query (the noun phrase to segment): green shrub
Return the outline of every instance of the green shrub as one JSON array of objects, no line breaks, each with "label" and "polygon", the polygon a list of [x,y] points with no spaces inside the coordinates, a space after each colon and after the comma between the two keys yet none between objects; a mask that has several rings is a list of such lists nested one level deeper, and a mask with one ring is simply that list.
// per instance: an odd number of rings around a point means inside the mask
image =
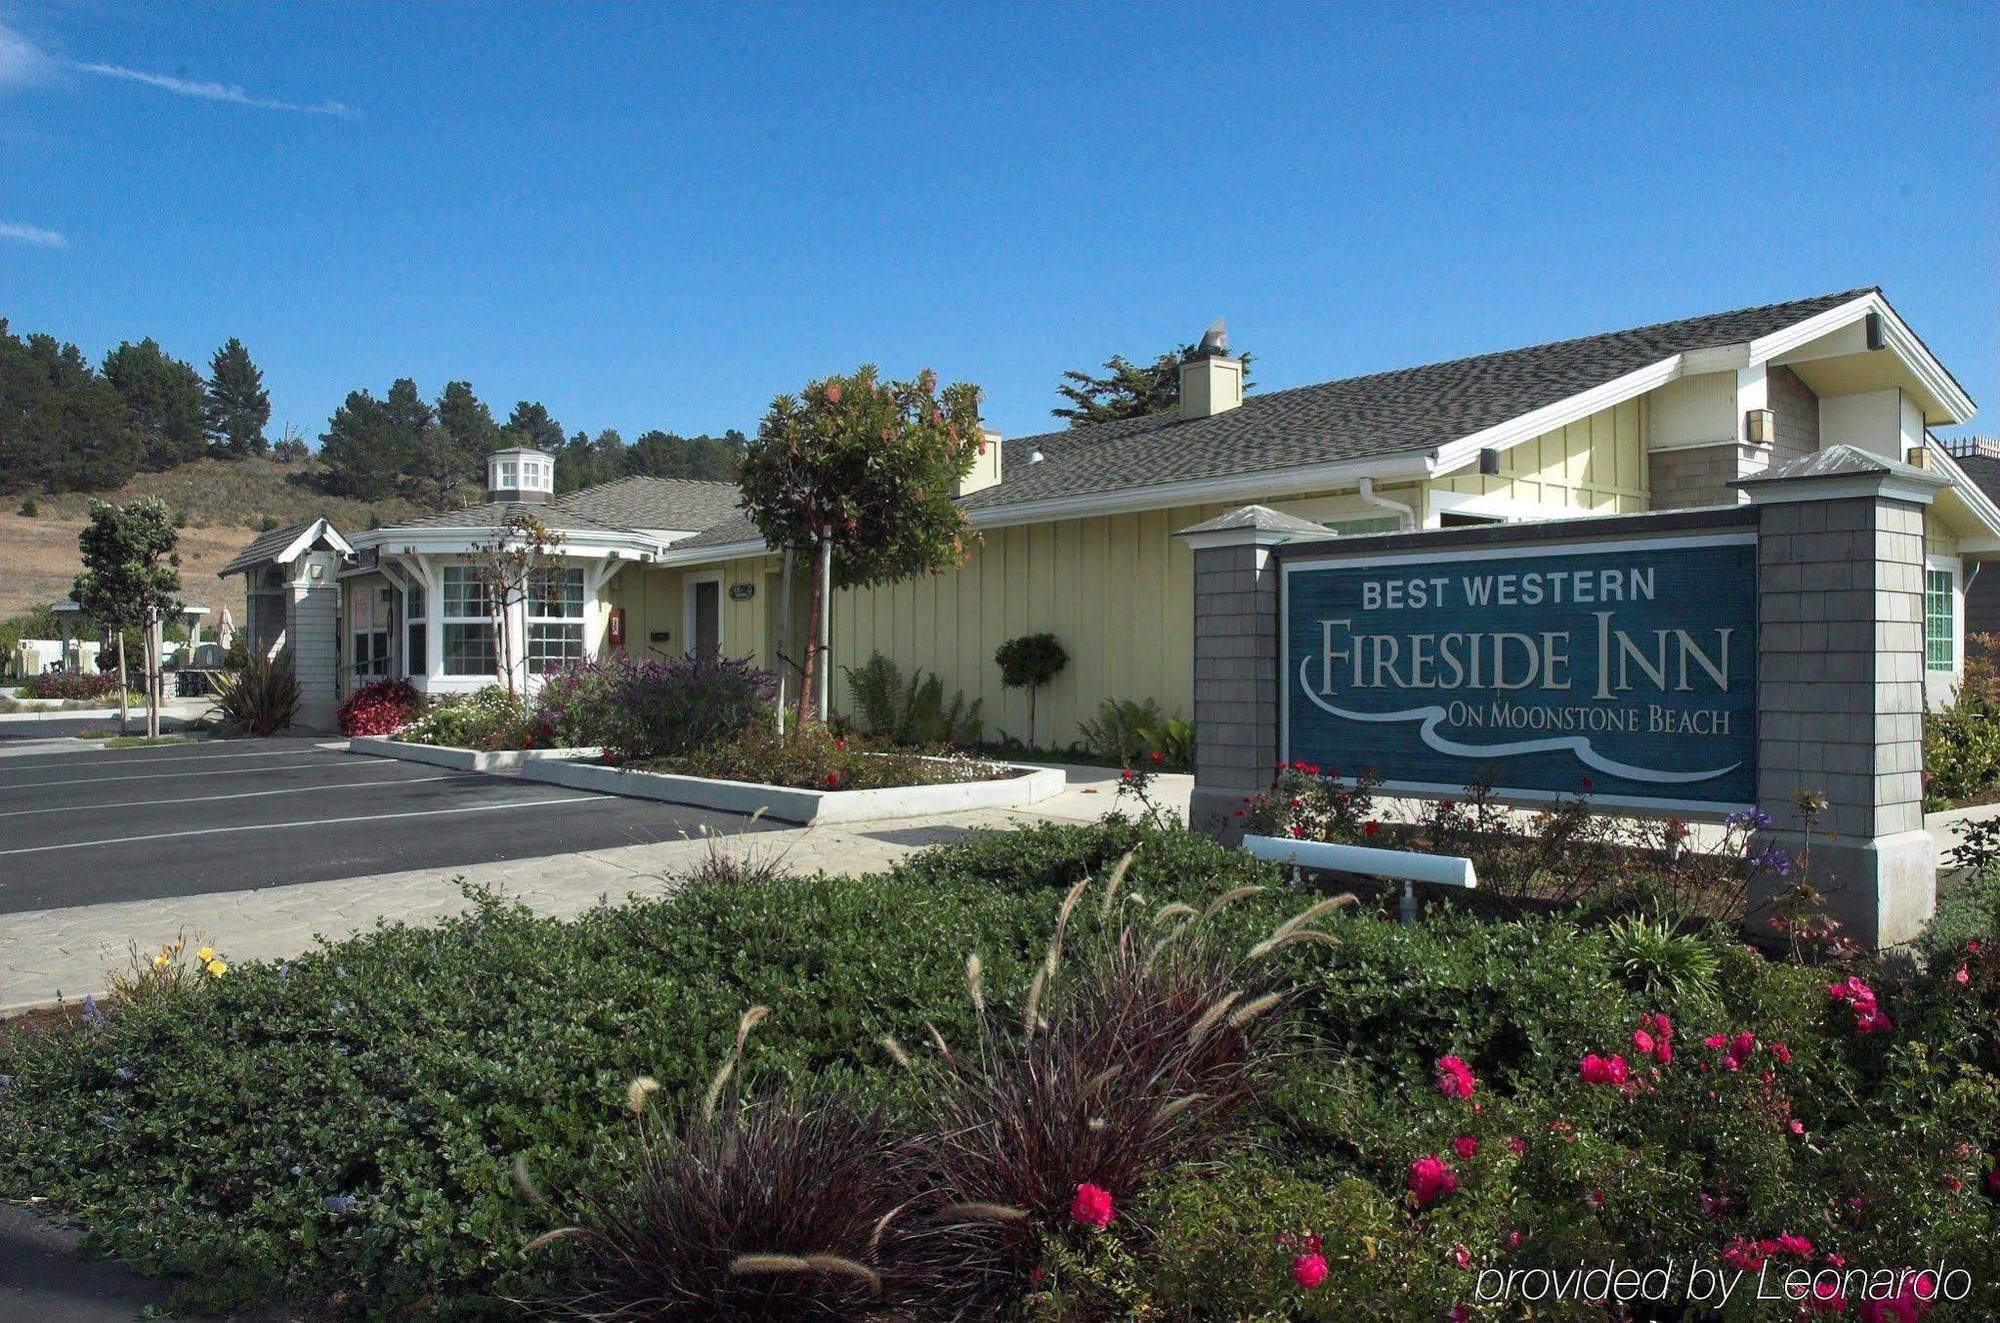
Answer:
[{"label": "green shrub", "polygon": [[905,679],[897,663],[877,652],[861,668],[843,667],[853,699],[857,724],[869,735],[901,746],[961,746],[979,743],[984,728],[980,715],[983,700],[974,698],[969,704],[958,690],[946,702],[940,677],[919,668]]},{"label": "green shrub", "polygon": [[1988,634],[1967,638],[1965,666],[1957,693],[1948,704],[1926,711],[1923,727],[1924,789],[1926,808],[1935,812],[2000,790],[2000,673],[1996,673],[1996,651],[2000,642]]},{"label": "green shrub", "polygon": [[1116,763],[1128,764],[1151,750],[1151,733],[1165,718],[1157,700],[1148,698],[1142,701],[1106,699],[1101,702],[1095,719],[1080,723],[1079,731],[1087,748],[1097,757]]},{"label": "green shrub", "polygon": [[2000,863],[1990,863],[1979,870],[1941,889],[1936,911],[1916,945],[1932,961],[1955,956],[1968,940],[2000,941]]},{"label": "green shrub", "polygon": [[1036,736],[1036,703],[1038,690],[1062,671],[1069,660],[1067,652],[1052,633],[1039,633],[1013,638],[999,645],[994,654],[994,660],[1001,669],[1003,685],[1009,688],[1026,688],[1029,702],[1029,725],[1028,744],[1033,746]]},{"label": "green shrub", "polygon": [[893,747],[875,748],[863,737],[839,734],[817,723],[810,723],[783,736],[761,723],[732,738],[697,746],[675,757],[648,760],[637,765],[650,770],[803,789],[852,790],[956,783],[989,779],[995,775],[991,765],[956,756],[926,756]]},{"label": "green shrub", "polygon": [[20,517],[27,518],[39,517],[40,509],[38,502],[31,496],[23,499],[18,507],[17,512]]},{"label": "green shrub", "polygon": [[570,747],[599,746],[615,761],[630,762],[668,757],[735,738],[753,726],[768,723],[776,679],[745,660],[685,657],[637,662],[622,652],[605,661],[573,666],[547,676],[536,696],[532,721],[548,743]]},{"label": "green shrub", "polygon": [[50,671],[27,677],[20,687],[23,697],[46,700],[109,700],[115,702],[119,693],[119,680],[115,674]]}]

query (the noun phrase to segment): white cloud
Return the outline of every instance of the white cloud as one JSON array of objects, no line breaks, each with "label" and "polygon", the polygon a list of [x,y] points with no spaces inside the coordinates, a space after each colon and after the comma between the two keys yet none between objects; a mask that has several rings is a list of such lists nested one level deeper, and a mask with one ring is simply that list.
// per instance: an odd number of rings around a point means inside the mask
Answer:
[{"label": "white cloud", "polygon": [[23,86],[39,81],[47,72],[51,64],[49,57],[19,32],[0,23],[0,89],[15,86]]},{"label": "white cloud", "polygon": [[179,96],[229,103],[253,108],[352,118],[359,112],[341,102],[330,100],[309,104],[255,97],[239,86],[150,73],[121,66],[95,62],[77,62],[72,66],[80,72],[153,86]]},{"label": "white cloud", "polygon": [[66,237],[60,232],[36,226],[0,221],[0,239],[12,240],[46,248],[64,248],[67,243]]}]

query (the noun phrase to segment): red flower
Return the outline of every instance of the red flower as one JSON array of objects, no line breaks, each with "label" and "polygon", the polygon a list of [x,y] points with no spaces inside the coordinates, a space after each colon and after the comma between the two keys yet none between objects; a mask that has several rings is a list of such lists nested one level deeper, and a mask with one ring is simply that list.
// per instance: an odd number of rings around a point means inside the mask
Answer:
[{"label": "red flower", "polygon": [[1407,1184],[1419,1207],[1427,1207],[1439,1197],[1453,1193],[1457,1187],[1457,1178],[1451,1168],[1435,1155],[1427,1155],[1412,1162],[1409,1168]]},{"label": "red flower", "polygon": [[1085,1226],[1100,1230],[1108,1226],[1115,1216],[1111,1194],[1102,1187],[1089,1183],[1083,1183],[1076,1186],[1074,1199],[1070,1210],[1073,1220]]},{"label": "red flower", "polygon": [[1525,1154],[1527,1145],[1525,1139],[1519,1136],[1515,1136],[1509,1138],[1509,1144],[1513,1151],[1517,1156]]},{"label": "red flower", "polygon": [[840,781],[837,773],[828,773],[826,777],[826,783],[828,787],[836,787]]},{"label": "red flower", "polygon": [[1585,1055],[1581,1060],[1579,1070],[1581,1078],[1587,1083],[1598,1085],[1623,1086],[1629,1075],[1629,1066],[1621,1055],[1601,1056],[1593,1053]]},{"label": "red flower", "polygon": [[1310,1252],[1294,1257],[1291,1270],[1293,1281],[1302,1289],[1310,1290],[1318,1287],[1326,1280],[1329,1266],[1321,1253]]},{"label": "red flower", "polygon": [[1364,837],[1371,838],[1375,837],[1380,831],[1380,822],[1371,819],[1364,824],[1363,831]]},{"label": "red flower", "polygon": [[1163,763],[1163,752],[1156,750],[1150,753],[1149,758],[1155,765]]},{"label": "red flower", "polygon": [[1475,1157],[1479,1147],[1479,1143],[1475,1136],[1469,1135],[1459,1135],[1454,1141],[1454,1151],[1461,1160],[1469,1161]]},{"label": "red flower", "polygon": [[1440,1072],[1438,1087],[1445,1097],[1464,1099],[1472,1096],[1476,1088],[1476,1079],[1466,1062],[1456,1055],[1446,1055],[1437,1060],[1436,1065]]}]

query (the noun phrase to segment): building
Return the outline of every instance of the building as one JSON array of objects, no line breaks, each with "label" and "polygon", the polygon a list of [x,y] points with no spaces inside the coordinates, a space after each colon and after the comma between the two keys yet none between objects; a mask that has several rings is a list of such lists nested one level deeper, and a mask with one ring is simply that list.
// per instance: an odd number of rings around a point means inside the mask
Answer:
[{"label": "building", "polygon": [[[960,501],[981,540],[964,566],[938,576],[837,594],[830,613],[834,671],[879,652],[983,701],[988,733],[1027,735],[1027,696],[1002,686],[994,648],[1019,634],[1052,631],[1070,653],[1069,667],[1037,696],[1040,743],[1066,745],[1105,698],[1150,699],[1187,715],[1193,708],[1193,556],[1174,533],[1251,502],[1344,536],[1727,505],[1747,499],[1733,483],[1839,444],[1937,472],[1948,484],[1927,512],[1927,690],[1947,694],[1963,661],[1963,585],[1977,563],[2000,552],[2000,508],[1926,430],[1967,420],[1974,403],[1875,287],[1280,391],[1244,394],[1241,363],[1224,352],[1185,363],[1177,412],[995,443],[961,486]],[[781,558],[764,545],[728,484],[633,477],[554,498],[553,460],[537,451],[507,450],[490,457],[486,503],[353,536],[339,559],[338,693],[377,676],[406,675],[426,693],[466,691],[492,682],[502,650],[468,558],[519,511],[531,511],[563,536],[563,583],[512,610],[507,639],[522,679],[620,646],[631,653],[723,652],[775,668],[802,648],[782,635]],[[330,556],[347,544],[316,524],[265,536],[227,569],[273,580],[311,688],[328,693],[332,655],[307,661],[297,620],[313,589],[299,578],[310,547]]]},{"label": "building", "polygon": [[[1954,459],[1960,469],[1990,498],[2000,503],[2000,437],[1967,437],[1950,439],[1941,443],[1946,453]],[[2000,635],[2000,572],[1984,578],[1980,573],[1980,562],[1974,561],[1964,567],[1964,631],[1966,635]]]}]

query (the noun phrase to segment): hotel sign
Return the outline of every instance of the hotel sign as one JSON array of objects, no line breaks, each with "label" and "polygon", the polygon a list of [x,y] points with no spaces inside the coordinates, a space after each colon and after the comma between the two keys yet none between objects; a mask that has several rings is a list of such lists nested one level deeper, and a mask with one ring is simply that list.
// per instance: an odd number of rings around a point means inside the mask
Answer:
[{"label": "hotel sign", "polygon": [[1352,774],[1372,767],[1388,789],[1453,793],[1482,780],[1504,797],[1532,799],[1589,790],[1602,803],[1673,810],[1741,807],[1756,801],[1757,548],[1752,534],[1564,545],[1284,563],[1282,718],[1285,756]]}]

